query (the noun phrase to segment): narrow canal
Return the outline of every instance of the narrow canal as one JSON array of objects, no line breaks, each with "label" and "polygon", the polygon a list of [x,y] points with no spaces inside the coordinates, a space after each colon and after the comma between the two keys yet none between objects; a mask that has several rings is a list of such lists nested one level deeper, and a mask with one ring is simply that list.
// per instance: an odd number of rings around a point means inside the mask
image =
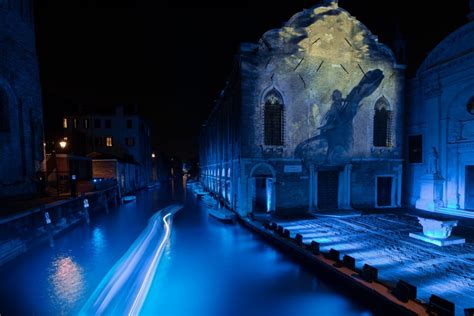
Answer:
[{"label": "narrow canal", "polygon": [[346,315],[372,315],[371,311],[365,306],[351,299],[348,293],[331,287],[239,225],[224,224],[209,217],[206,211],[192,193],[183,191],[181,184],[139,193],[136,202],[123,205],[110,213],[93,217],[90,226],[82,225],[57,238],[55,249],[51,249],[46,245],[28,253],[0,268],[0,315],[38,315],[77,314],[107,273],[124,254],[147,225],[149,218],[158,210],[172,203],[184,203],[184,208],[175,215],[172,221],[170,240],[166,245],[148,294],[141,311],[143,315]]}]

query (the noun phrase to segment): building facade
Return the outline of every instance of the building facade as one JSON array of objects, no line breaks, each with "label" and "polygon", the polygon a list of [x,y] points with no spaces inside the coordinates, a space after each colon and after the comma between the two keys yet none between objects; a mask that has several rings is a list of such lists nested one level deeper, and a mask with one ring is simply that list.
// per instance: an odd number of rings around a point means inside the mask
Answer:
[{"label": "building facade", "polygon": [[469,22],[443,40],[429,55],[418,70],[417,75],[410,83],[409,94],[409,107],[407,137],[406,195],[408,204],[424,210],[447,212],[453,214],[474,217],[474,209],[474,0],[470,1],[471,12]]},{"label": "building facade", "polygon": [[42,176],[44,159],[42,106],[38,63],[35,42],[35,33],[33,20],[32,3],[28,0],[2,0],[0,4],[0,162],[0,198],[28,195],[35,194],[38,190],[38,185]]},{"label": "building facade", "polygon": [[[91,114],[79,113],[67,115],[63,117],[62,125],[69,147],[66,151],[71,151],[78,155],[86,155],[94,159],[94,163],[102,157],[118,162],[123,166],[132,165],[133,173],[133,186],[126,186],[126,191],[131,191],[130,188],[137,189],[142,188],[149,184],[152,179],[152,170],[151,133],[149,125],[145,120],[138,115],[136,110],[129,113],[124,113],[124,107],[120,106],[115,108],[115,113]],[[129,174],[125,172],[119,174],[116,179],[121,183],[128,183],[130,176],[123,180],[121,175]]]},{"label": "building facade", "polygon": [[366,207],[396,207],[401,205],[404,87],[405,67],[398,64],[391,50],[380,42],[364,25],[338,6],[337,1],[327,1],[322,4],[296,14],[281,28],[265,33],[258,44],[242,44],[231,75],[207,122],[201,131],[200,166],[201,180],[205,187],[216,194],[228,205],[243,215],[253,212],[298,212]]}]

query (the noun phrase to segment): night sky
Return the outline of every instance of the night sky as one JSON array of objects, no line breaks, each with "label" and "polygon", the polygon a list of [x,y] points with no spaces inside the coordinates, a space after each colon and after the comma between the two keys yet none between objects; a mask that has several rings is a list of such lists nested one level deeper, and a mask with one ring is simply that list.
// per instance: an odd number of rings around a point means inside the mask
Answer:
[{"label": "night sky", "polygon": [[[96,0],[76,0],[58,1],[38,0],[36,7],[37,42],[43,91],[46,138],[53,138],[60,129],[62,112],[69,107],[80,104],[98,108],[118,104],[139,104],[140,110],[152,123],[154,146],[166,154],[188,159],[196,156],[199,130],[209,113],[227,78],[240,42],[256,42],[265,31],[279,27],[295,13],[318,3],[318,1],[293,0],[279,1],[260,0],[250,1],[222,1],[217,5],[208,1],[167,1]],[[408,73],[411,77],[423,59],[438,42],[467,21],[468,0],[436,1],[412,1],[340,0],[339,5],[363,22],[385,44],[392,45],[397,23],[407,41]],[[161,6],[149,5],[161,2]]]}]

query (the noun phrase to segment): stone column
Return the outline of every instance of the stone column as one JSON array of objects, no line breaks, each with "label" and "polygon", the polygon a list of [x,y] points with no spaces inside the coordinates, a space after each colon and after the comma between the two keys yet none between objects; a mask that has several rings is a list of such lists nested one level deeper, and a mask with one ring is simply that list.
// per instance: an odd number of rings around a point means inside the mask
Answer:
[{"label": "stone column", "polygon": [[351,193],[350,195],[351,189],[351,176],[352,164],[349,164],[345,165],[344,170],[341,177],[340,178],[341,181],[340,186],[340,191],[341,195],[339,199],[339,208],[342,209],[351,209]]}]

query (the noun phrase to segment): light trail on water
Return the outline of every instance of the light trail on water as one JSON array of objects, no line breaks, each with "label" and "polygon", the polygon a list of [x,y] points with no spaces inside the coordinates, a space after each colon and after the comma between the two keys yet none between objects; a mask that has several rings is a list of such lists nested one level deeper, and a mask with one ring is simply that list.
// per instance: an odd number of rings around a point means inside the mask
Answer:
[{"label": "light trail on water", "polygon": [[93,293],[81,310],[79,314],[84,315],[113,314],[118,313],[132,315],[138,315],[146,298],[160,260],[164,247],[170,236],[171,232],[171,219],[173,215],[182,208],[182,205],[172,205],[155,213],[150,219],[148,225],[128,250],[112,268],[103,279]]},{"label": "light trail on water", "polygon": [[145,278],[135,299],[131,309],[128,315],[138,315],[139,311],[140,311],[147,294],[156,271],[157,265],[162,254],[165,243],[169,240],[170,232],[170,223],[166,220],[173,214],[169,213],[163,218],[163,222],[165,229],[165,235],[160,244],[157,250],[154,255],[152,263],[150,267],[147,271]]}]

